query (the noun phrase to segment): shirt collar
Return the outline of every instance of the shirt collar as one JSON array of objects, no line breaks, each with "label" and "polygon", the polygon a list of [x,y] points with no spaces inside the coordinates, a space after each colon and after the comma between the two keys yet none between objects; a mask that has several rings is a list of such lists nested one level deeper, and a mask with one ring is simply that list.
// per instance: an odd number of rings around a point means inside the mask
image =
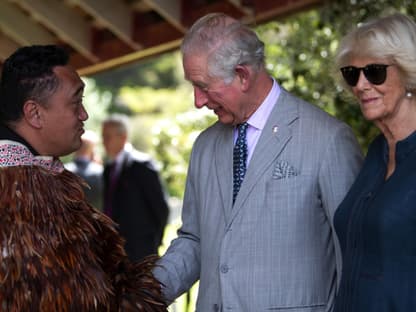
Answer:
[{"label": "shirt collar", "polygon": [[0,167],[30,166],[39,166],[57,173],[63,172],[64,167],[61,161],[57,158],[50,156],[37,156],[33,155],[26,145],[22,144],[22,143],[10,140],[4,140],[0,139]]},{"label": "shirt collar", "polygon": [[126,156],[133,150],[133,145],[132,147],[131,143],[127,142],[124,146],[122,150],[117,154],[115,158],[108,161],[107,164],[111,164],[115,163],[116,165],[116,167],[120,167],[122,164]]},{"label": "shirt collar", "polygon": [[[396,145],[395,157],[398,164],[405,160],[411,154],[416,150],[416,131],[415,131],[406,138],[397,142]],[[384,157],[386,164],[388,160],[388,146],[387,141],[384,137],[383,147],[384,151]]]},{"label": "shirt collar", "polygon": [[276,103],[281,92],[281,88],[280,87],[274,78],[270,78],[274,81],[271,89],[269,93],[265,99],[259,107],[247,121],[250,126],[255,128],[259,130],[263,129],[266,123],[268,118]]}]

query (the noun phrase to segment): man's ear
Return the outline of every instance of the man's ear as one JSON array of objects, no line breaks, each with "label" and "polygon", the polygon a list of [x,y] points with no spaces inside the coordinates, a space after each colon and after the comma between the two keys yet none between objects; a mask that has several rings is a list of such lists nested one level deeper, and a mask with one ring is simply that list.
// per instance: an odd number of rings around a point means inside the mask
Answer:
[{"label": "man's ear", "polygon": [[243,92],[248,90],[250,86],[251,81],[250,76],[252,73],[249,67],[248,67],[244,65],[237,65],[235,69],[236,77],[239,81]]},{"label": "man's ear", "polygon": [[40,104],[33,100],[28,100],[24,103],[23,110],[23,116],[26,121],[33,127],[38,129],[42,127],[41,121],[41,117]]}]

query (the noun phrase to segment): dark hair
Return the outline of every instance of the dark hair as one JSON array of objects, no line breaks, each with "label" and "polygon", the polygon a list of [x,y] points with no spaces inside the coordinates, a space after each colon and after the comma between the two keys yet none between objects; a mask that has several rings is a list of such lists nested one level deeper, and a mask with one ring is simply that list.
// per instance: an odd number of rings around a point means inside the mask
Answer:
[{"label": "dark hair", "polygon": [[34,45],[20,48],[5,60],[2,71],[0,85],[0,121],[6,123],[16,121],[20,119],[23,113],[23,106],[26,101],[30,99],[37,101],[43,105],[45,100],[55,91],[59,84],[59,81],[52,70],[56,66],[64,66],[68,64],[69,56],[67,52],[61,47],[54,45]]}]

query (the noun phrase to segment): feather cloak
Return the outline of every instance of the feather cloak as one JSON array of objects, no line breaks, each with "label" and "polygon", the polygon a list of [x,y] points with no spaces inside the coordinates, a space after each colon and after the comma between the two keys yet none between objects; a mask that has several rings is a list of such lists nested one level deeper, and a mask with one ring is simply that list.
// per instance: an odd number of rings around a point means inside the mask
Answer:
[{"label": "feather cloak", "polygon": [[156,259],[150,258],[138,264],[130,263],[123,248],[124,241],[119,235],[112,220],[85,202],[81,178],[66,170],[56,171],[36,165],[2,166],[0,159],[0,311],[16,312],[33,311],[78,311],[167,311],[166,305],[163,301],[160,286],[151,273]]}]

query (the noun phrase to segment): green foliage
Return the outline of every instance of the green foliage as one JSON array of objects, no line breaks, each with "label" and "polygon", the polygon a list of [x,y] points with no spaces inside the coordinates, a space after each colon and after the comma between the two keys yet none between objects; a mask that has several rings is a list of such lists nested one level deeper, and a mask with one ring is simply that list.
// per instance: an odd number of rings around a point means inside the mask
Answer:
[{"label": "green foliage", "polygon": [[[256,29],[259,35],[266,44],[266,65],[271,75],[275,77],[282,86],[306,100],[322,108],[331,114],[345,121],[351,125],[355,121],[361,124],[361,118],[358,106],[344,101],[334,101],[340,97],[341,89],[337,88],[335,80],[333,76],[334,68],[332,61],[339,36],[334,30],[332,26],[321,19],[322,11],[314,10],[293,16],[283,21],[275,21],[260,26]],[[355,131],[358,136],[363,133]]]},{"label": "green foliage", "polygon": [[185,184],[188,163],[192,146],[196,138],[202,130],[206,128],[216,120],[213,114],[204,109],[199,111],[194,109],[177,115],[173,118],[165,118],[156,123],[153,129],[153,148],[158,160],[163,164],[161,172],[163,179],[168,186],[169,191],[172,196],[182,198]]},{"label": "green foliage", "polygon": [[107,91],[99,91],[95,80],[88,78],[83,78],[85,85],[83,104],[89,115],[89,117],[85,123],[85,129],[99,129],[101,122],[106,115],[106,112],[112,101],[112,96],[111,92]]},{"label": "green foliage", "polygon": [[318,9],[297,14],[282,21],[275,21],[259,26],[256,30],[266,45],[266,61],[269,72],[279,81],[282,86],[306,100],[317,105],[333,115],[349,124],[353,129],[364,151],[366,150],[369,143],[379,132],[371,123],[365,121],[355,100],[348,96],[348,92],[344,90],[337,84],[338,74],[333,63],[334,55],[340,39],[348,31],[358,24],[370,18],[391,13],[397,11],[415,16],[415,1],[373,0],[343,0],[341,1],[333,1]]},{"label": "green foliage", "polygon": [[175,89],[171,88],[160,88],[155,92],[155,88],[145,87],[138,88],[128,87],[124,87],[119,90],[119,98],[130,110],[134,114],[157,115],[174,115],[175,113],[187,111],[192,107],[192,91],[187,85],[182,85]]},{"label": "green foliage", "polygon": [[[342,0],[340,1],[328,1],[326,5],[318,9],[296,14],[283,20],[276,20],[259,26],[255,29],[266,45],[266,65],[270,73],[285,88],[349,124],[353,129],[364,151],[379,131],[370,123],[365,121],[355,100],[337,84],[338,74],[332,62],[340,38],[353,27],[369,18],[398,11],[416,16],[416,0]],[[123,111],[132,116],[131,138],[133,145],[152,154],[161,163],[161,174],[172,196],[182,197],[191,147],[197,135],[217,119],[210,111],[194,109],[192,88],[183,78],[183,71],[179,52],[174,52],[101,74],[93,77],[96,84],[92,93],[86,97],[86,102],[93,102],[88,108],[93,119],[101,119],[101,112]]]},{"label": "green foliage", "polygon": [[333,35],[331,28],[323,25],[320,21],[318,11],[313,11],[301,14],[281,22],[271,22],[257,28],[258,33],[266,44],[266,57],[267,67],[272,76],[276,78],[282,86],[306,100],[323,107],[331,113],[335,113],[332,103],[333,94],[334,90],[331,90],[332,84],[330,76],[332,69],[330,62],[332,53],[331,49],[332,45]]},{"label": "green foliage", "polygon": [[[334,39],[332,42],[337,45],[340,38],[346,34],[351,28],[360,23],[367,20],[396,12],[400,12],[415,17],[416,15],[416,1],[411,0],[343,0],[342,1],[332,2],[320,11],[323,23],[327,25],[332,25],[334,33]],[[370,142],[379,132],[377,128],[368,122],[364,121],[358,106],[351,98],[345,95],[346,92],[338,88],[333,100],[334,106],[336,110],[336,116],[350,124],[356,134],[359,141],[365,152]]]},{"label": "green foliage", "polygon": [[140,87],[149,87],[154,89],[165,88],[165,87],[174,88],[178,86],[182,80],[182,73],[180,69],[181,67],[181,60],[180,55],[177,51],[172,53],[166,53],[156,57],[150,58],[140,62],[123,66],[110,71],[107,71],[94,75],[94,80],[96,81],[98,90],[110,91],[116,95],[122,87],[131,87],[135,88]]}]

